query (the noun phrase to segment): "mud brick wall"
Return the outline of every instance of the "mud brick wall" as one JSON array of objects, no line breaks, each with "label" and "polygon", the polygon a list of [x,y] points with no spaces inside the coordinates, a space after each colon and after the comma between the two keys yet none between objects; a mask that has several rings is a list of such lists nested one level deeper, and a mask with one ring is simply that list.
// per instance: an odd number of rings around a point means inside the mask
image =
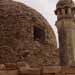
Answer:
[{"label": "mud brick wall", "polygon": [[[33,9],[21,3],[13,1],[9,1],[11,0],[5,2],[4,0],[1,2],[0,3],[0,64],[7,63],[11,63],[23,61],[25,62],[32,67],[32,66],[34,67],[46,65],[59,65],[59,51],[57,48],[56,50],[57,46],[55,35],[52,29],[48,23],[43,17],[40,13],[37,12]],[[44,38],[45,38],[44,40],[40,42],[38,39],[38,41],[34,39],[35,34],[34,33],[35,27],[38,28],[38,29],[43,31],[45,35]],[[44,36],[39,34],[41,37],[39,39]],[[39,32],[38,30],[37,33]]]}]

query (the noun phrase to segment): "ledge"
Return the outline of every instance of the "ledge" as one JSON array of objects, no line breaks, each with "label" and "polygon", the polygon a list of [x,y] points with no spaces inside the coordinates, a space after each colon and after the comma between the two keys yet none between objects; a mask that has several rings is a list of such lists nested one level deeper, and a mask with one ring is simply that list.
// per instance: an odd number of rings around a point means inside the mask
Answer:
[{"label": "ledge", "polygon": [[43,73],[57,73],[61,71],[61,66],[47,66],[43,67]]}]

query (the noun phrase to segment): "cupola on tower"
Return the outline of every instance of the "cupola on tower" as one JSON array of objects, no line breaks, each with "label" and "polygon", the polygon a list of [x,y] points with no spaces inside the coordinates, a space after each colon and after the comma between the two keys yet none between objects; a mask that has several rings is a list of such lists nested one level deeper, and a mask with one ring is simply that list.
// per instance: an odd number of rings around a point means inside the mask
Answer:
[{"label": "cupola on tower", "polygon": [[59,1],[56,6],[56,10],[55,13],[57,16],[57,20],[56,25],[58,29],[59,39],[60,51],[61,65],[74,65],[75,59],[75,20],[74,22],[75,18],[75,15],[74,17],[75,13],[75,9],[74,2],[71,0],[59,0]]}]

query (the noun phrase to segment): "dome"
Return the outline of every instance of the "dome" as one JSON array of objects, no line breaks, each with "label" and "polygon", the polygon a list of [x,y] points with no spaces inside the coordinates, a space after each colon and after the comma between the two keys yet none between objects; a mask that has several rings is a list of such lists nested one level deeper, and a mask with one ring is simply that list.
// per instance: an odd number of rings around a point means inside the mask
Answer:
[{"label": "dome", "polygon": [[[55,50],[57,46],[56,41],[56,39],[54,33],[52,29],[48,23],[43,17],[42,15],[33,9],[21,3],[9,0],[4,0],[7,2],[2,1],[1,3],[0,1],[0,62],[1,64],[6,63],[14,63],[22,61],[24,61],[31,65],[33,65],[33,64],[37,66],[38,65],[43,65],[52,64],[52,60],[50,60],[50,58],[52,59],[54,58],[51,58],[53,50]],[[56,61],[55,59],[54,63],[57,65]]]}]

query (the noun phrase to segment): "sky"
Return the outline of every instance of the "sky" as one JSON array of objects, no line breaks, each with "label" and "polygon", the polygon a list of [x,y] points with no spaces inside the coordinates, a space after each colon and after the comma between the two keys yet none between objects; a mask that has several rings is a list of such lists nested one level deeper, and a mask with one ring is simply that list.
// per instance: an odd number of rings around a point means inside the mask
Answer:
[{"label": "sky", "polygon": [[[42,14],[47,20],[50,24],[54,31],[56,36],[57,42],[58,43],[58,38],[57,29],[55,25],[55,23],[57,19],[57,18],[54,13],[54,12],[56,8],[56,3],[59,1],[57,0],[14,0],[20,2],[21,2],[33,8]],[[58,45],[58,46],[59,46],[60,45]],[[74,0],[74,1],[75,1],[75,0]]]}]

